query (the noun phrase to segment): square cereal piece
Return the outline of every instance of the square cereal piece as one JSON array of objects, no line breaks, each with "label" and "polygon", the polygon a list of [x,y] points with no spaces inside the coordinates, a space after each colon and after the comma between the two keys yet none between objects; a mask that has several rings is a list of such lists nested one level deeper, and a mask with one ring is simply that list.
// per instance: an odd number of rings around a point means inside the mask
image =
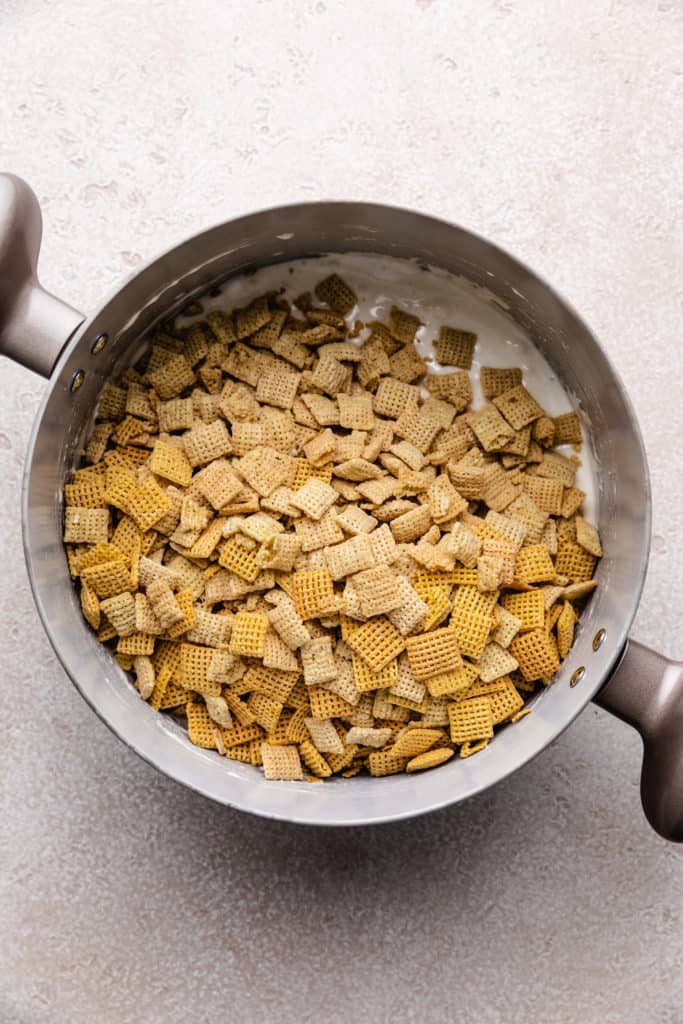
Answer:
[{"label": "square cereal piece", "polygon": [[461,653],[476,660],[482,653],[493,624],[492,615],[497,599],[497,594],[480,593],[475,586],[462,585],[458,587],[454,594],[450,627],[455,634]]},{"label": "square cereal piece", "polygon": [[182,487],[189,486],[192,476],[192,467],[184,451],[174,444],[170,444],[158,439],[154,444],[150,458],[149,467],[154,474]]},{"label": "square cereal piece", "polygon": [[560,480],[524,475],[522,479],[522,485],[524,490],[541,510],[551,515],[560,516],[562,512],[564,485]]},{"label": "square cereal piece", "polygon": [[221,420],[216,420],[211,423],[197,425],[183,435],[183,443],[189,462],[192,467],[202,466],[231,452],[231,443],[225,423]]},{"label": "square cereal piece", "polygon": [[121,387],[108,383],[103,388],[99,400],[97,410],[97,419],[118,421],[124,417],[126,404],[126,390]]},{"label": "square cereal piece", "polygon": [[437,435],[442,428],[439,422],[415,407],[409,406],[403,410],[395,424],[394,431],[400,437],[408,440],[424,454],[429,451]]},{"label": "square cereal piece", "polygon": [[414,386],[387,376],[381,380],[374,398],[374,410],[376,414],[396,420],[409,406],[417,406],[420,395],[419,387]]},{"label": "square cereal piece", "polygon": [[375,563],[383,563],[389,565],[395,562],[398,556],[399,552],[389,525],[385,523],[369,535],[370,544],[374,557]]},{"label": "square cereal piece", "polygon": [[109,534],[110,512],[105,508],[82,508],[74,506],[68,506],[65,511],[64,543],[89,544],[107,543]]},{"label": "square cereal piece", "polygon": [[521,619],[514,615],[507,609],[503,605],[496,608],[499,618],[499,622],[491,634],[491,640],[498,644],[504,648],[508,648],[511,642],[520,630],[522,624]]},{"label": "square cereal piece", "polygon": [[420,597],[407,578],[399,574],[395,577],[398,596],[398,605],[387,613],[388,620],[398,629],[402,636],[406,636],[414,630],[419,624],[423,622],[429,610],[429,605]]},{"label": "square cereal piece", "polygon": [[395,756],[412,758],[427,751],[438,741],[443,737],[441,730],[415,727],[417,728],[406,728],[396,740],[391,749],[391,753]]},{"label": "square cereal piece", "polygon": [[317,522],[307,518],[301,518],[295,522],[296,536],[299,542],[300,550],[307,552],[315,551],[325,547],[339,543],[344,540],[344,535],[337,523],[332,510],[330,510]]},{"label": "square cereal piece", "polygon": [[379,564],[362,571],[351,577],[351,581],[357,594],[362,614],[365,618],[369,618],[390,612],[398,607],[400,602],[400,592],[397,575],[386,565]]},{"label": "square cereal piece", "polygon": [[297,612],[294,602],[288,596],[283,594],[276,605],[267,613],[271,624],[288,648],[293,651],[310,641],[310,634]]},{"label": "square cereal piece", "polygon": [[485,647],[479,659],[479,675],[483,683],[487,683],[505,676],[516,669],[518,665],[514,657],[504,648],[494,642],[489,642]]},{"label": "square cereal piece", "polygon": [[441,364],[455,366],[467,370],[471,369],[474,348],[477,340],[477,335],[471,332],[442,325],[439,330],[439,337],[433,343],[434,350],[436,357]]},{"label": "square cereal piece", "polygon": [[268,296],[264,295],[256,298],[247,306],[235,312],[235,332],[238,339],[242,339],[255,333],[272,319],[273,314],[269,307]]},{"label": "square cereal piece", "polygon": [[413,342],[416,332],[421,325],[419,318],[402,310],[396,306],[392,306],[390,311],[389,320],[389,330],[393,338],[405,344],[409,344]]},{"label": "square cereal piece", "polygon": [[164,632],[184,619],[183,611],[177,601],[176,597],[165,578],[161,577],[151,581],[147,588],[147,597],[150,605],[150,609]]},{"label": "square cereal piece", "polygon": [[451,739],[454,743],[459,744],[491,738],[493,734],[493,718],[490,700],[487,696],[483,696],[448,704],[448,713]]},{"label": "square cereal piece", "polygon": [[466,511],[468,504],[467,500],[457,491],[446,474],[442,473],[430,485],[427,491],[428,505],[432,520],[439,525],[450,522],[458,517],[462,512]]},{"label": "square cereal piece", "polygon": [[586,493],[575,487],[565,487],[561,513],[562,517],[569,519],[579,511],[586,497]]},{"label": "square cereal piece", "polygon": [[572,606],[569,602],[565,601],[556,624],[558,651],[560,657],[563,661],[568,655],[572,645],[574,632],[574,627],[577,620],[576,615]]},{"label": "square cereal piece", "polygon": [[297,558],[301,551],[301,542],[299,538],[291,534],[277,535],[273,540],[264,563],[264,568],[287,572],[291,571]]},{"label": "square cereal piece", "polygon": [[310,377],[310,382],[313,387],[329,395],[334,398],[343,386],[346,379],[346,369],[342,363],[330,355],[323,354],[318,360]]},{"label": "square cereal piece", "polygon": [[338,405],[335,400],[327,398],[322,395],[304,393],[301,397],[304,404],[319,426],[339,425],[339,414]]},{"label": "square cereal piece", "polygon": [[437,397],[431,396],[423,402],[422,412],[438,422],[444,431],[451,427],[457,411],[456,406],[449,402]]},{"label": "square cereal piece", "polygon": [[130,592],[126,592],[104,599],[100,603],[100,609],[120,637],[128,637],[136,633],[135,599]]},{"label": "square cereal piece", "polygon": [[206,318],[209,328],[217,340],[226,346],[234,343],[237,339],[235,332],[232,315],[220,310],[216,310],[208,313]]},{"label": "square cereal piece", "polygon": [[[310,466],[318,466],[323,465],[331,461],[336,449],[337,439],[334,433],[328,428],[319,432],[309,441],[303,445],[303,451]],[[304,483],[305,479],[301,478],[300,485]],[[296,460],[297,464],[305,460]]]},{"label": "square cereal piece", "polygon": [[339,512],[335,512],[335,520],[344,532],[355,536],[361,534],[370,534],[377,526],[377,520],[372,516],[365,512],[356,505],[348,505]]},{"label": "square cereal piece", "polygon": [[384,475],[383,470],[378,466],[360,457],[354,457],[341,462],[334,467],[334,475],[343,479],[354,482],[362,482],[379,479]]},{"label": "square cereal piece", "polygon": [[228,461],[224,459],[216,459],[194,476],[192,484],[211,505],[217,511],[233,502],[243,488],[243,483],[232,469]]},{"label": "square cereal piece", "polygon": [[398,680],[398,663],[396,659],[392,659],[388,664],[378,671],[371,670],[367,663],[357,654],[352,655],[352,668],[356,690],[360,694],[394,686]]},{"label": "square cereal piece", "polygon": [[236,537],[229,537],[221,547],[218,564],[248,582],[253,583],[261,570],[261,566],[256,554],[256,550],[247,548],[241,545]]},{"label": "square cereal piece", "polygon": [[346,744],[350,746],[355,745],[366,747],[372,747],[378,749],[382,747],[388,742],[392,735],[392,727],[377,728],[369,726],[352,726],[346,734]]},{"label": "square cereal piece", "polygon": [[507,443],[511,441],[514,435],[514,430],[505,420],[494,405],[488,405],[478,412],[471,415],[469,419],[469,424],[485,451],[494,451],[505,447]]},{"label": "square cereal piece", "polygon": [[331,579],[338,580],[358,573],[373,566],[376,560],[371,539],[372,535],[360,534],[341,543],[325,549],[325,556]]},{"label": "square cereal piece", "polygon": [[501,599],[501,603],[504,609],[520,621],[519,631],[524,632],[542,628],[544,624],[545,610],[543,590],[531,590],[527,592],[505,594]]},{"label": "square cereal piece", "polygon": [[411,670],[416,679],[421,680],[437,675],[459,669],[462,665],[462,661],[455,632],[450,627],[446,627],[413,637],[406,638],[406,648]]},{"label": "square cereal piece", "polygon": [[527,544],[532,545],[540,543],[544,527],[549,515],[540,509],[529,495],[522,493],[505,509],[505,515],[523,524],[526,530],[525,540]]},{"label": "square cereal piece", "polygon": [[183,354],[174,355],[158,369],[148,374],[147,378],[160,399],[164,401],[178,397],[182,392],[196,383],[196,378],[191,366]]},{"label": "square cereal piece", "polygon": [[410,543],[422,536],[429,530],[432,524],[432,517],[429,504],[415,506],[411,510],[400,515],[392,520],[389,527],[396,543]]},{"label": "square cereal piece", "polygon": [[399,458],[412,470],[419,471],[424,467],[426,460],[422,452],[414,445],[409,441],[404,439],[397,443],[390,446],[390,452]]},{"label": "square cereal piece", "polygon": [[192,428],[194,421],[194,415],[192,399],[184,399],[177,398],[159,402],[156,410],[158,419],[159,431],[165,433],[182,430],[187,430]]},{"label": "square cereal piece", "polygon": [[187,643],[181,643],[180,648],[179,662],[177,672],[173,676],[173,681],[179,683],[183,688],[208,695],[220,696],[221,690],[221,684],[208,679],[208,670],[215,651],[211,648]]},{"label": "square cereal piece", "polygon": [[603,551],[598,531],[596,527],[589,523],[582,516],[577,515],[575,522],[576,528],[576,537],[577,543],[591,555],[598,558],[603,556]]},{"label": "square cereal piece", "polygon": [[500,410],[507,421],[515,430],[519,430],[544,415],[544,410],[523,385],[520,384],[501,393],[493,399],[493,404]]},{"label": "square cereal piece", "polygon": [[367,763],[370,774],[374,777],[382,777],[403,772],[405,769],[409,759],[405,757],[400,757],[395,755],[390,751],[376,751],[368,755]]},{"label": "square cereal piece", "polygon": [[424,376],[428,367],[425,361],[416,350],[414,344],[410,343],[404,346],[390,358],[390,372],[392,377],[405,382],[411,383]]},{"label": "square cereal piece", "polygon": [[536,544],[522,547],[517,554],[515,569],[515,575],[517,579],[528,584],[553,581],[560,570],[555,568],[547,548],[542,544]]},{"label": "square cereal piece", "polygon": [[393,497],[402,490],[402,484],[391,477],[385,477],[375,480],[368,480],[358,484],[357,489],[364,498],[374,506],[383,504],[384,502]]},{"label": "square cereal piece", "polygon": [[558,537],[558,549],[556,559],[556,574],[567,577],[572,584],[590,580],[592,578],[596,562],[596,556],[591,553],[579,544],[574,542],[571,537],[563,536]]},{"label": "square cereal piece", "polygon": [[300,780],[304,777],[298,748],[294,745],[273,745],[266,742],[261,742],[261,753],[265,779],[271,781],[289,781]]},{"label": "square cereal piece", "polygon": [[337,491],[328,484],[312,476],[297,490],[292,493],[291,502],[294,506],[302,510],[304,514],[315,520],[320,520],[323,516],[339,498]]},{"label": "square cereal piece", "polygon": [[259,658],[263,658],[265,637],[269,624],[268,617],[264,614],[252,612],[237,612],[232,621],[232,630],[229,647],[230,654]]},{"label": "square cereal piece", "polygon": [[322,720],[310,717],[306,717],[305,724],[313,744],[318,751],[322,753],[326,753],[345,754],[345,749],[344,745],[333,723],[330,719]]},{"label": "square cereal piece", "polygon": [[356,708],[328,689],[322,686],[312,686],[307,689],[310,702],[311,716],[320,720],[341,717],[348,719],[356,714]]},{"label": "square cereal piece", "polygon": [[292,461],[291,457],[272,448],[266,446],[253,449],[235,463],[234,467],[253,489],[262,497],[267,497],[279,487],[288,483],[292,472]]},{"label": "square cereal piece", "polygon": [[574,412],[570,412],[553,418],[554,429],[553,442],[555,446],[566,444],[578,445],[582,445],[582,431],[580,417]]},{"label": "square cereal piece", "polygon": [[510,652],[517,661],[524,680],[528,682],[539,680],[547,684],[558,670],[560,665],[557,647],[552,637],[542,628],[519,634],[512,642],[510,646]]},{"label": "square cereal piece", "polygon": [[251,693],[247,701],[247,707],[252,714],[256,723],[266,730],[267,733],[272,733],[277,727],[278,722],[283,709],[283,704],[271,697],[259,691]]},{"label": "square cereal piece", "polygon": [[406,642],[396,628],[385,617],[378,617],[360,626],[353,634],[348,637],[347,643],[368,665],[372,672],[378,672],[396,658],[404,650]]},{"label": "square cereal piece", "polygon": [[517,386],[522,385],[522,370],[518,368],[497,368],[482,366],[480,370],[480,382],[483,394],[486,399],[490,400]]},{"label": "square cereal piece", "polygon": [[339,275],[333,273],[317,284],[314,290],[318,299],[326,304],[337,313],[345,317],[351,313],[357,302],[357,297],[353,291]]},{"label": "square cereal piece", "polygon": [[213,720],[209,716],[206,706],[202,703],[190,701],[186,705],[186,714],[188,726],[188,737],[193,744],[204,749],[215,749],[216,743]]},{"label": "square cereal piece", "polygon": [[573,487],[577,469],[581,463],[577,456],[566,457],[557,452],[545,452],[541,461],[536,468],[536,472],[539,477],[559,480],[567,487]]},{"label": "square cereal piece", "polygon": [[232,626],[232,618],[224,614],[214,614],[201,607],[196,607],[195,611],[196,619],[194,626],[189,629],[185,635],[188,642],[221,649],[228,647]]},{"label": "square cereal piece", "polygon": [[259,379],[256,390],[256,397],[259,402],[285,409],[291,409],[295,397],[297,393],[301,378],[301,374],[294,371],[278,360],[268,367],[265,372]]},{"label": "square cereal piece", "polygon": [[339,411],[339,423],[341,427],[352,430],[371,431],[375,425],[372,395],[368,394],[347,395],[339,394],[337,398]]},{"label": "square cereal piece", "polygon": [[493,724],[496,725],[508,720],[514,720],[512,717],[524,707],[524,702],[511,679],[505,679],[506,685],[503,689],[499,689],[488,694],[488,698],[491,705]]},{"label": "square cereal piece", "polygon": [[326,612],[334,600],[333,580],[327,567],[313,570],[293,573],[288,579],[288,583],[297,612],[302,620],[318,617]]}]

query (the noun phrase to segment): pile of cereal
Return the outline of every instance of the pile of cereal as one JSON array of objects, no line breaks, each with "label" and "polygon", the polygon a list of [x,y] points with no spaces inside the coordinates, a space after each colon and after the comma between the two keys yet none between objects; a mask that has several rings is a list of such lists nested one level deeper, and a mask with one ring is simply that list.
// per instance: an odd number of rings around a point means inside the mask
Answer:
[{"label": "pile of cereal", "polygon": [[104,388],[82,466],[65,487],[65,540],[71,574],[78,581],[83,614],[152,707],[186,717],[190,741],[237,761],[263,766],[267,779],[350,776],[366,769],[374,776],[425,769],[484,749],[497,727],[529,713],[525,702],[539,684],[549,684],[570,649],[581,602],[594,588],[593,571],[602,552],[597,530],[579,514],[585,494],[574,485],[579,458],[552,449],[582,443],[581,424],[573,411],[552,419],[523,385],[520,369],[481,367],[480,381],[488,405],[471,412],[470,370],[477,335],[443,325],[433,347],[440,371],[433,374],[414,343],[420,320],[394,306],[388,323],[352,321],[357,296],[334,274],[290,304],[283,292],[264,295],[232,313],[190,307],[191,323],[155,332],[141,364]]}]

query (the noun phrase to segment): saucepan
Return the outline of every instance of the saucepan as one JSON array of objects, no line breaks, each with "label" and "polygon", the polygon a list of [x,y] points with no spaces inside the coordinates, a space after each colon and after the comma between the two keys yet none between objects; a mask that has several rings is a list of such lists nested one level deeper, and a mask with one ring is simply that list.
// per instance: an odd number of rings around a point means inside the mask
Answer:
[{"label": "saucepan", "polygon": [[[72,682],[106,724],[131,748],[165,774],[220,803],[268,817],[313,825],[361,825],[407,818],[467,799],[501,780],[544,750],[593,699],[637,729],[645,743],[641,790],[646,817],[661,836],[683,842],[683,667],[627,638],[647,571],[651,509],[646,457],[630,401],[594,335],[566,301],[526,266],[493,244],[457,226],[409,210],[359,202],[323,202],[288,205],[237,218],[193,236],[137,272],[87,318],[40,287],[36,273],[42,219],[35,195],[21,179],[0,175],[0,352],[49,379],[28,450],[22,498],[24,548],[34,599],[50,641]],[[580,620],[575,643],[554,683],[533,699],[534,713],[498,734],[488,749],[465,761],[457,760],[421,776],[357,777],[318,785],[265,781],[259,770],[192,746],[180,724],[148,707],[84,622],[68,571],[62,542],[63,484],[75,465],[104,383],[130,365],[140,350],[141,338],[150,328],[226,278],[277,262],[336,252],[380,253],[445,269],[487,290],[532,340],[583,411],[598,472],[599,525],[605,553],[597,572],[599,585]]]}]

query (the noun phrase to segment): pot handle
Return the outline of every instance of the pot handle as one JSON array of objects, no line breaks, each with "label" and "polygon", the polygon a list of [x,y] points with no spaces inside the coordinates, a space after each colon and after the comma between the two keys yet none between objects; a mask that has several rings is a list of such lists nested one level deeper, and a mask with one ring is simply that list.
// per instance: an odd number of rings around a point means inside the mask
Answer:
[{"label": "pot handle", "polygon": [[84,319],[83,315],[44,289],[38,281],[36,270],[42,232],[42,216],[36,195],[22,179],[10,174],[0,174],[0,354],[20,363],[45,377],[49,377],[60,353],[69,338]]},{"label": "pot handle", "polygon": [[644,752],[641,780],[641,798],[646,817],[654,829],[665,839],[683,843],[683,663],[674,661],[630,639],[617,669],[595,697],[596,703],[638,730],[643,740]]}]

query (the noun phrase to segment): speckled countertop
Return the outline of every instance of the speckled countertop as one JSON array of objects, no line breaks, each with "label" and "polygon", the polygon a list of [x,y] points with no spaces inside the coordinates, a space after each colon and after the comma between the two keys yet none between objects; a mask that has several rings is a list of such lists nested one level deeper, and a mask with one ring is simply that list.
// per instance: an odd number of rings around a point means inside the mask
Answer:
[{"label": "speckled countertop", "polygon": [[[673,656],[682,657],[680,402],[683,8],[678,0],[439,0],[180,2],[0,0],[0,165],[25,176],[40,195],[46,224],[41,272],[46,285],[85,311],[142,261],[200,227],[273,202],[321,197],[368,198],[412,206],[461,222],[511,249],[556,284],[587,317],[622,373],[637,410],[649,454],[654,496],[654,540],[650,572],[633,635]],[[38,624],[21,554],[19,499],[23,457],[43,383],[5,360],[0,363],[0,642],[2,727],[0,857],[0,1024],[104,1024],[300,1020],[506,1024],[679,1024],[683,1019],[683,857],[649,831],[638,806],[639,739],[593,706],[539,759],[476,801],[420,820],[371,830],[312,831],[248,818],[213,805],[157,775],[109,733],[70,686]]]}]

